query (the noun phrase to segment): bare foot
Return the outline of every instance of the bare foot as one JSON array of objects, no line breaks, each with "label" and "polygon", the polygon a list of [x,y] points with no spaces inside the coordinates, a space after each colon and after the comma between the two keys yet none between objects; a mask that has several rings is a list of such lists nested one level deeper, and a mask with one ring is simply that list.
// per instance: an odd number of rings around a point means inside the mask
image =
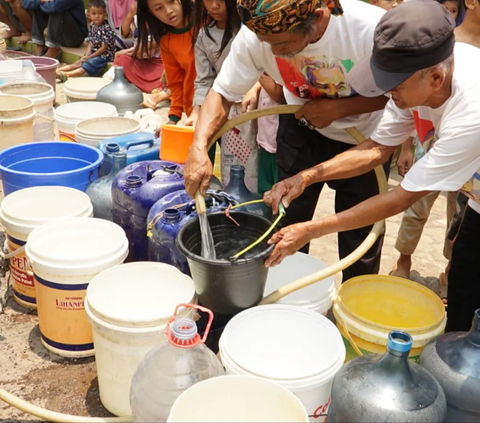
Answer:
[{"label": "bare foot", "polygon": [[168,94],[164,92],[158,92],[160,93],[144,94],[144,99],[143,106],[146,108],[152,108],[154,111],[159,103],[168,99]]},{"label": "bare foot", "polygon": [[18,43],[20,44],[24,44],[28,43],[31,39],[32,37],[31,33],[26,33],[28,32],[24,33],[18,38]]},{"label": "bare foot", "polygon": [[8,40],[14,37],[22,35],[20,34],[22,33],[15,28],[10,28],[7,32],[4,39],[7,40]]},{"label": "bare foot", "polygon": [[390,275],[403,278],[408,279],[410,278],[411,266],[412,265],[411,256],[401,254],[396,264],[390,273]]},{"label": "bare foot", "polygon": [[45,49],[45,46],[41,45],[36,45],[36,50],[35,54],[36,56],[40,56],[44,53]]}]

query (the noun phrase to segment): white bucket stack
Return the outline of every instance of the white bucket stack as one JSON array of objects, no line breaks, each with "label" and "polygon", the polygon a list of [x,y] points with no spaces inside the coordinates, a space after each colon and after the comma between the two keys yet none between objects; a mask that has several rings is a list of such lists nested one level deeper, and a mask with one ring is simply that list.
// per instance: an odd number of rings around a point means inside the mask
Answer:
[{"label": "white bucket stack", "polygon": [[55,111],[55,118],[58,129],[60,141],[76,141],[75,136],[75,130],[79,122],[90,119],[97,118],[118,116],[115,106],[107,103],[97,102],[76,102],[59,106]]},{"label": "white bucket stack", "polygon": [[197,383],[184,392],[178,397],[173,406],[167,421],[171,423],[202,422],[285,422],[300,423],[309,421],[306,410],[298,399],[286,389],[272,382],[246,376],[220,376]]},{"label": "white bucket stack", "polygon": [[102,118],[89,119],[78,123],[75,132],[75,136],[76,142],[92,146],[93,147],[97,147],[99,143],[109,138],[140,132],[141,126],[137,119],[124,117],[104,117]]},{"label": "white bucket stack", "polygon": [[24,97],[8,95],[2,95],[0,98],[0,150],[16,145],[28,143],[33,141],[33,128],[35,116],[34,105],[33,101]]},{"label": "white bucket stack", "polygon": [[[178,304],[195,302],[195,290],[193,281],[174,267],[166,264],[149,262],[138,262],[117,266],[101,273],[92,280],[88,288],[85,309],[92,325],[101,401],[107,410],[118,416],[130,416],[132,412],[130,406],[130,388],[133,376],[140,362],[152,348],[166,340],[165,329]],[[191,314],[191,309],[183,309],[183,316]]]},{"label": "white bucket stack", "polygon": [[220,358],[228,374],[255,376],[278,384],[288,389],[299,398],[305,407],[312,422],[325,422],[330,400],[331,388],[334,376],[344,363],[346,352],[342,337],[333,323],[319,313],[301,307],[277,304],[257,307],[239,313],[228,323],[220,339],[219,346]]},{"label": "white bucket stack", "polygon": [[24,97],[33,101],[34,109],[36,116],[33,128],[33,141],[50,141],[54,140],[54,111],[53,107],[55,99],[55,93],[51,85],[45,83],[29,82],[23,82],[21,83],[9,83],[0,86],[0,93],[7,95],[12,95]]},{"label": "white bucket stack", "polygon": [[[281,264],[270,269],[266,283],[265,296],[286,285],[299,279],[320,271],[328,267],[324,263],[316,258],[301,252],[298,252],[284,259]],[[336,295],[336,291],[335,282],[332,276],[301,289],[280,299],[277,303],[284,304],[301,306],[316,312],[326,315],[331,308]]]},{"label": "white bucket stack", "polygon": [[28,308],[36,308],[36,297],[33,276],[25,255],[22,247],[26,244],[29,234],[35,229],[47,223],[57,220],[78,217],[91,217],[93,213],[93,208],[89,197],[83,192],[69,187],[51,186],[44,186],[23,189],[12,193],[3,199],[0,210],[0,221],[6,230],[9,254],[21,248],[22,250],[10,259],[10,276],[15,300],[21,305]]},{"label": "white bucket stack", "polygon": [[40,331],[43,345],[52,352],[65,357],[86,357],[94,355],[92,330],[87,318],[84,305],[87,287],[91,280],[99,273],[124,261],[128,253],[128,241],[124,231],[120,226],[108,221],[92,218],[76,218],[49,223],[35,229],[28,237],[26,248],[26,254],[34,273]]},{"label": "white bucket stack", "polygon": [[67,80],[64,85],[64,94],[66,95],[68,103],[82,101],[95,101],[98,91],[111,82],[103,78],[89,77],[82,77],[80,78],[72,78]]}]

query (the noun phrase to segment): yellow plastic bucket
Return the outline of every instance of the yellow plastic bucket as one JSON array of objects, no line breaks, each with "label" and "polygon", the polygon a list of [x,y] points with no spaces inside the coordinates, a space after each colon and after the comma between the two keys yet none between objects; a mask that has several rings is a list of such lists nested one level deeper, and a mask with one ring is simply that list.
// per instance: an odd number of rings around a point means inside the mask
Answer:
[{"label": "yellow plastic bucket", "polygon": [[356,357],[360,354],[385,353],[388,335],[394,328],[406,331],[414,337],[410,358],[417,361],[422,350],[429,341],[444,332],[446,323],[445,308],[440,298],[430,290],[419,284],[402,278],[383,275],[370,275],[354,278],[346,282],[341,286],[334,304],[333,311],[347,350],[346,361]]}]

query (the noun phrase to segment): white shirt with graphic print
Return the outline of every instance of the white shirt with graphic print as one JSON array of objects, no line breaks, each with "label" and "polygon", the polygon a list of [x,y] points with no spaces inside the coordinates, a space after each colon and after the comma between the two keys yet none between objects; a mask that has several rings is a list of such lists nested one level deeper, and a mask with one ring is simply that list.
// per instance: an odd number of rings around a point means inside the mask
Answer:
[{"label": "white shirt with graphic print", "polygon": [[[346,75],[356,62],[372,51],[374,30],[378,22],[385,12],[380,8],[358,0],[342,0],[344,16],[332,16],[325,32],[320,40],[311,44],[291,61],[277,58],[272,54],[270,45],[259,41],[256,35],[244,25],[232,44],[231,50],[213,86],[213,90],[220,94],[229,101],[234,101],[244,95],[256,83],[263,72],[267,73],[278,83],[284,86],[284,92],[287,103],[303,105],[310,100],[319,97],[340,98],[356,95],[346,80]],[[355,126],[368,138],[371,134],[382,116],[382,111],[339,119],[327,127],[318,131],[326,137],[351,144],[356,143],[347,133],[343,129]]]},{"label": "white shirt with graphic print", "polygon": [[429,138],[429,144],[424,146],[426,153],[409,171],[401,184],[404,189],[411,192],[428,191],[456,191],[460,189],[470,198],[469,205],[480,214],[480,74],[478,70],[480,66],[480,49],[463,43],[456,43],[454,52],[455,58],[455,66],[452,84],[452,92],[450,98],[439,108],[418,107],[407,110],[398,109],[392,100],[388,103],[381,121],[371,138],[382,145],[399,145],[414,131],[416,118],[432,122],[435,129],[435,135]]}]

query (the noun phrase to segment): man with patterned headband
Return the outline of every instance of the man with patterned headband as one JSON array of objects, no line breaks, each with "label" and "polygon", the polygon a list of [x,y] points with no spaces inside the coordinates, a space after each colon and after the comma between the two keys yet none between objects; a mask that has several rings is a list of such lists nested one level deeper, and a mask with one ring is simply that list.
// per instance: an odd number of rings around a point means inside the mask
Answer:
[{"label": "man with patterned headband", "polygon": [[[387,97],[368,98],[357,95],[345,78],[354,64],[371,52],[373,45],[374,28],[385,12],[381,9],[358,0],[329,0],[325,2],[318,0],[238,0],[238,9],[244,25],[234,41],[231,50],[213,87],[208,95],[196,126],[195,138],[185,169],[186,190],[192,197],[198,188],[204,194],[213,171],[207,153],[207,143],[226,120],[232,102],[242,97],[256,82],[264,71],[283,86],[287,103],[304,106],[294,115],[281,115],[277,139],[277,161],[280,187],[288,184],[292,176],[349,149],[356,141],[343,129],[356,126],[367,138],[371,135],[381,117]],[[336,192],[335,208],[337,212],[347,209],[379,193],[374,173],[370,172],[359,177],[327,182]],[[282,222],[283,226],[312,219],[323,184],[314,184],[291,204],[284,204],[289,210]],[[383,235],[361,260],[344,271],[343,280],[363,274],[378,273]],[[344,258],[357,248],[370,231],[369,227],[338,234],[339,256]],[[307,245],[302,251],[309,251]]]}]

